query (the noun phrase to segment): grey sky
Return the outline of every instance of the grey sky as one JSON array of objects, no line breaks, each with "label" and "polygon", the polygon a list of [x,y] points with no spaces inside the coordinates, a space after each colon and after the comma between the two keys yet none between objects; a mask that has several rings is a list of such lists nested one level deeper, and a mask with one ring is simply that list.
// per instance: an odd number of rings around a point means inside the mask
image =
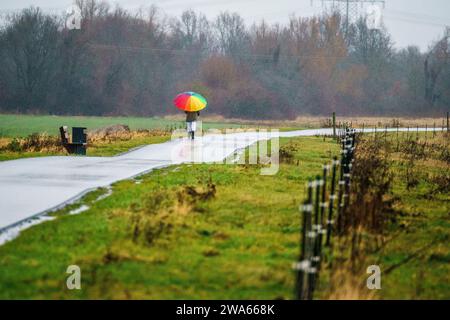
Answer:
[{"label": "grey sky", "polygon": [[[311,0],[191,0],[107,0],[113,5],[117,3],[128,9],[136,9],[140,7],[147,7],[154,4],[161,8],[168,15],[178,15],[184,10],[190,8],[204,13],[210,18],[215,16],[222,11],[232,11],[240,13],[248,23],[264,19],[270,22],[286,22],[290,15],[294,13],[298,16],[309,16],[320,13],[323,9],[322,0],[314,0],[311,5]],[[442,35],[446,25],[450,26],[450,1],[446,0],[387,0],[383,12],[383,19],[397,47],[404,47],[410,44],[418,45],[422,50],[426,50],[431,41],[438,39]],[[73,0],[0,0],[0,12],[7,12],[27,7],[31,5],[38,6],[48,11],[59,12],[71,4]]]}]

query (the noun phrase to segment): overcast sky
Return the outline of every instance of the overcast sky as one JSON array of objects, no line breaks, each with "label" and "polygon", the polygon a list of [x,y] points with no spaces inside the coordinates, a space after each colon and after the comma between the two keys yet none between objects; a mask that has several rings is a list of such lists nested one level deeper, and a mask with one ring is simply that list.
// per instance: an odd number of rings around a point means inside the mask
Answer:
[{"label": "overcast sky", "polygon": [[[205,13],[210,19],[222,11],[230,11],[237,12],[246,19],[248,23],[264,19],[270,22],[286,22],[291,14],[299,16],[309,16],[320,13],[324,8],[321,0],[293,0],[159,0],[108,0],[112,5],[117,4],[128,9],[136,9],[140,7],[147,7],[154,4],[161,8],[168,15],[178,15],[184,10],[189,8]],[[396,47],[404,47],[410,44],[418,45],[422,50],[426,50],[431,41],[435,40],[442,36],[445,26],[450,26],[450,0],[386,0],[383,12],[383,20],[394,40]],[[33,5],[55,13],[62,11],[72,4],[72,0],[0,0],[0,13],[6,13]],[[365,9],[358,6],[359,11],[365,12]]]}]

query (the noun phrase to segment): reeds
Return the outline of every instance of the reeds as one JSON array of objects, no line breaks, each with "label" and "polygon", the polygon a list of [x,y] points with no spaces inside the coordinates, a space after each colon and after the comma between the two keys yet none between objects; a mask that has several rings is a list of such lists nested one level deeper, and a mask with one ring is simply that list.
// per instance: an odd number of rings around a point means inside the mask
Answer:
[{"label": "reeds", "polygon": [[52,152],[56,153],[63,152],[64,149],[59,138],[54,136],[50,136],[45,133],[39,134],[35,133],[23,138],[14,138],[7,143],[0,147],[0,151],[15,152]]}]

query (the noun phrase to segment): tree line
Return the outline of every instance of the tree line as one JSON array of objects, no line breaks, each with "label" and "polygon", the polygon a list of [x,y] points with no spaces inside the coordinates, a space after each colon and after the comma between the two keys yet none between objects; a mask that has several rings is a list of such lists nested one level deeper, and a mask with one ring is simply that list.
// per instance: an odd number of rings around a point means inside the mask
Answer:
[{"label": "tree line", "polygon": [[81,115],[135,115],[142,116],[163,115],[177,112],[172,105],[172,98],[181,91],[197,91],[209,100],[208,112],[234,118],[263,119],[291,119],[301,115],[325,115],[334,111],[342,115],[405,115],[430,116],[441,115],[450,105],[450,31],[439,41],[431,44],[428,52],[423,53],[415,46],[396,50],[386,28],[370,30],[363,19],[347,26],[337,12],[309,18],[292,16],[287,24],[269,24],[263,20],[248,27],[238,13],[223,12],[212,20],[200,13],[188,9],[179,17],[164,16],[156,7],[130,12],[118,6],[112,8],[107,3],[93,0],[77,0],[81,15],[81,29],[69,31],[65,26],[64,17],[46,14],[38,8],[30,7],[7,17],[0,30],[0,112]]}]

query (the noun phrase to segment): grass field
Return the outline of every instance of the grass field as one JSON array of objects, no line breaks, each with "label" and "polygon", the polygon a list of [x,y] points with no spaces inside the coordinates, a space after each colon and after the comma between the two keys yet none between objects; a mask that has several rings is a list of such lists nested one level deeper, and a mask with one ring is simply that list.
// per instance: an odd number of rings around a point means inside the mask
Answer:
[{"label": "grass field", "polygon": [[[295,277],[291,267],[299,254],[300,219],[298,205],[304,198],[307,179],[321,172],[323,164],[339,151],[339,146],[331,139],[306,137],[281,140],[281,148],[293,156],[283,159],[277,176],[259,176],[260,166],[238,165],[182,165],[154,171],[135,180],[127,180],[113,184],[111,196],[96,202],[96,198],[107,191],[100,189],[88,195],[79,202],[55,213],[56,220],[45,222],[26,230],[16,239],[0,247],[0,298],[105,299],[293,299]],[[418,161],[414,170],[424,175],[416,187],[407,191],[405,181],[405,166],[399,154],[394,152],[392,170],[396,173],[391,197],[395,198],[395,210],[401,213],[389,227],[386,246],[380,252],[366,255],[367,264],[380,264],[383,270],[393,269],[382,277],[382,289],[373,294],[373,299],[450,299],[450,249],[447,242],[450,237],[448,193],[432,193],[436,186],[430,178],[449,167],[443,162],[432,158]],[[67,265],[79,265],[82,271],[82,290],[68,291],[65,286]],[[330,277],[324,268],[316,298],[326,298],[337,293],[330,293],[328,281]],[[86,204],[90,209],[76,216],[67,212]],[[364,284],[368,276],[363,272],[359,280]],[[432,243],[416,257],[416,251]]]},{"label": "grass field", "polygon": [[[19,137],[26,136],[33,133],[42,133],[46,132],[50,135],[59,135],[59,126],[66,125],[70,127],[76,126],[89,128],[87,130],[101,128],[116,124],[128,125],[131,130],[144,129],[164,129],[170,127],[179,127],[184,128],[184,123],[182,118],[177,118],[169,119],[153,117],[148,118],[140,117],[96,117],[74,116],[45,116],[23,115],[10,115],[0,114],[0,137]],[[242,125],[234,123],[215,121],[210,122],[206,121],[202,124],[204,129],[215,128],[219,129],[226,128],[240,128]]]},{"label": "grass field", "polygon": [[[339,147],[332,139],[304,138],[282,139],[282,148],[293,157],[284,159],[277,176],[259,176],[259,166],[237,165],[184,165],[155,171],[139,178],[114,184],[112,195],[100,201],[95,200],[108,190],[100,189],[91,193],[78,202],[54,213],[57,218],[26,230],[15,240],[0,247],[0,298],[70,298],[227,299],[289,299],[293,297],[294,275],[290,267],[298,255],[299,221],[298,205],[305,197],[304,186],[308,178],[320,173],[322,165],[338,152]],[[400,214],[390,226],[388,240],[382,251],[366,255],[367,263],[379,264],[390,272],[382,277],[383,289],[370,297],[388,299],[450,299],[450,250],[447,244],[450,238],[449,209],[449,192],[435,192],[436,183],[445,184],[445,172],[449,172],[448,163],[427,154],[419,143],[419,149],[410,151],[420,155],[414,162],[413,169],[403,153],[390,150],[391,169],[394,174],[393,188],[389,196],[395,200],[395,211]],[[0,115],[0,147],[12,141],[13,137],[24,137],[36,131],[56,135],[59,125],[84,126],[93,129],[115,124],[127,124],[132,130],[183,127],[182,119],[177,117],[164,119],[150,118],[65,117]],[[88,156],[112,156],[142,145],[167,141],[171,136],[163,132],[159,135],[140,136],[96,141],[88,147]],[[325,119],[307,118],[291,123],[255,123],[218,119],[205,123],[205,128],[226,128],[246,126],[268,126],[281,125],[283,130],[320,126]],[[73,263],[82,268],[82,291],[65,290],[66,267]],[[66,154],[65,151],[44,150],[39,152],[0,152],[0,161],[28,157]],[[331,275],[324,269],[316,298],[340,297],[336,292],[330,292]],[[400,140],[428,141],[430,148],[435,148],[435,135],[411,132],[398,135]],[[391,141],[390,149],[395,148],[396,135],[379,133],[377,138]],[[413,188],[406,188],[411,170],[419,177]],[[77,215],[67,213],[83,205],[90,207],[87,211]],[[372,119],[366,123],[379,124],[382,119]],[[331,263],[336,252],[330,251],[328,259]],[[428,119],[417,119],[417,123],[429,123]],[[438,133],[436,138],[448,137]],[[361,282],[367,278],[363,272]]]},{"label": "grass field", "polygon": [[[397,214],[394,224],[390,226],[386,244],[382,250],[373,257],[386,271],[382,293],[385,298],[416,299],[450,299],[450,218],[450,163],[449,134],[426,135],[422,132],[418,137],[414,136],[407,148],[397,148],[397,141],[395,133],[387,137],[387,147],[389,158],[392,162],[391,170],[394,175],[392,186],[391,198],[395,200],[393,208]],[[400,141],[404,141],[405,137],[400,137]]]},{"label": "grass field", "polygon": [[[15,139],[25,139],[34,134],[42,135],[45,140],[48,134],[50,140],[54,136],[59,136],[59,129],[60,125],[88,127],[88,138],[90,137],[89,130],[94,130],[117,124],[128,125],[133,132],[141,129],[148,130],[160,130],[159,135],[141,136],[129,138],[107,139],[97,140],[88,144],[87,156],[113,156],[143,145],[163,142],[169,140],[171,130],[185,127],[183,115],[169,116],[164,118],[122,117],[94,117],[60,116],[11,115],[0,115],[0,161],[12,160],[22,158],[63,155],[68,155],[63,148],[44,148],[40,150],[9,150],[6,146]],[[298,123],[245,121],[240,119],[224,119],[220,117],[209,117],[203,123],[203,130],[214,129],[226,129],[268,127],[276,127],[283,131],[311,127],[318,127],[318,121],[309,123],[304,119]]]},{"label": "grass field", "polygon": [[[139,185],[132,180],[115,183],[112,196],[94,203],[90,202],[96,195],[84,200],[91,208],[80,215],[67,215],[68,208],[58,213],[58,219],[34,227],[23,232],[19,238],[0,247],[0,298],[251,298],[290,298],[292,293],[293,275],[290,267],[298,252],[298,204],[303,196],[303,185],[311,174],[320,172],[322,164],[339,150],[336,143],[316,138],[304,138],[293,141],[295,148],[302,151],[296,154],[294,163],[281,165],[281,172],[276,176],[259,176],[259,166],[203,165],[184,165],[155,171],[142,177]],[[66,276],[65,271],[69,264],[78,264],[83,270],[83,291],[64,290]],[[208,200],[186,194],[186,187],[196,187],[199,193],[208,191],[209,178],[215,186],[215,196]]]},{"label": "grass field", "polygon": [[[157,135],[143,135],[124,138],[96,140],[88,145],[87,152],[87,156],[111,156],[116,155],[137,147],[149,144],[165,142],[170,139],[170,131],[179,128],[184,128],[185,125],[182,117],[156,118],[122,117],[88,117],[66,116],[65,117],[53,116],[15,115],[4,115],[0,114],[0,161],[12,160],[22,158],[63,155],[68,153],[61,148],[44,148],[41,150],[22,150],[18,151],[4,149],[15,138],[26,138],[33,134],[45,135],[54,136],[59,136],[59,128],[61,125],[86,127],[90,130],[102,128],[116,124],[128,125],[133,132],[140,129],[149,130],[163,130]],[[215,129],[240,128],[250,126],[247,124],[241,124],[214,118],[209,121],[203,122],[203,130]]]},{"label": "grass field", "polygon": [[[0,114],[0,137],[22,137],[34,133],[47,133],[51,135],[58,135],[58,128],[64,124],[70,127],[77,126],[86,127],[90,130],[104,127],[116,124],[121,124],[128,125],[131,130],[144,129],[160,129],[180,127],[184,127],[184,115],[167,116],[162,118],[154,117],[96,117],[74,116],[51,116],[17,115]],[[203,121],[203,129],[217,128],[218,129],[229,128],[252,127],[270,127],[277,128],[283,131],[290,130],[323,127],[330,124],[330,117],[316,116],[305,116],[292,120],[263,121],[236,119],[226,119],[222,117],[214,116],[200,117]],[[413,128],[417,126],[432,128],[434,127],[439,128],[446,126],[446,119],[442,118],[415,118],[393,117],[337,117],[336,122],[352,124],[355,127],[373,127],[384,128],[385,126],[392,127],[400,126]]]}]

